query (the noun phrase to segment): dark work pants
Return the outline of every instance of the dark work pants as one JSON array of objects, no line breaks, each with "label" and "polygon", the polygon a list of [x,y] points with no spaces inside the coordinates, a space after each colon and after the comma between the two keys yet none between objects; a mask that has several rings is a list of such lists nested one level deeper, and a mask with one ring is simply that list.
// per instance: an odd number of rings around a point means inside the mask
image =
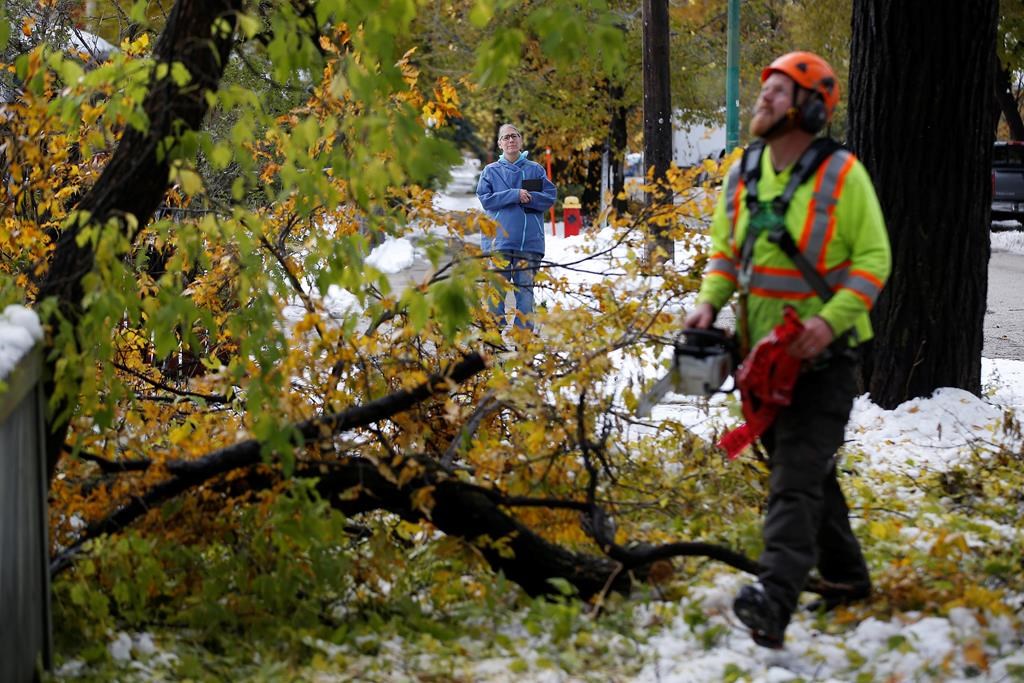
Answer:
[{"label": "dark work pants", "polygon": [[797,605],[798,598],[812,568],[817,566],[823,579],[834,582],[863,584],[869,582],[869,575],[859,544],[850,527],[847,505],[836,477],[835,453],[841,445],[856,391],[855,362],[840,356],[821,369],[804,372],[797,381],[791,405],[781,411],[773,425],[761,438],[770,455],[770,491],[763,533],[764,551],[760,559],[766,570],[759,577],[769,596],[779,606],[784,625]]}]

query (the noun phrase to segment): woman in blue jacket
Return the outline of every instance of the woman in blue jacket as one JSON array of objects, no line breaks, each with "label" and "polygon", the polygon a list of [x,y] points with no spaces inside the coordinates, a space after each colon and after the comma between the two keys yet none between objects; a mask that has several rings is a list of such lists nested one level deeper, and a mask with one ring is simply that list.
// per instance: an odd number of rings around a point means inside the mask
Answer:
[{"label": "woman in blue jacket", "polygon": [[[515,326],[532,330],[529,318],[534,309],[533,287],[535,274],[544,255],[544,212],[554,204],[557,191],[540,164],[527,159],[527,153],[522,151],[522,136],[515,126],[506,123],[499,128],[498,146],[503,152],[497,161],[485,167],[478,182],[477,195],[488,216],[498,223],[495,237],[483,236],[481,244],[483,251],[497,257],[500,273],[514,285],[516,308]],[[499,294],[496,301],[490,305],[491,312],[502,321],[505,313],[504,297]]]}]

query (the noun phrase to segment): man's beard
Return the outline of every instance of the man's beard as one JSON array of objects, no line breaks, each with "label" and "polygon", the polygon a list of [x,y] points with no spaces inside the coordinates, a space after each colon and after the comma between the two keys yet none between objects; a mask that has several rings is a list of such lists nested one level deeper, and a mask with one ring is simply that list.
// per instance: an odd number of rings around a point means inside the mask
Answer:
[{"label": "man's beard", "polygon": [[796,124],[796,118],[789,118],[789,109],[779,117],[772,118],[770,112],[756,112],[750,121],[749,130],[750,134],[755,137],[761,138],[767,141],[778,137],[793,129]]}]

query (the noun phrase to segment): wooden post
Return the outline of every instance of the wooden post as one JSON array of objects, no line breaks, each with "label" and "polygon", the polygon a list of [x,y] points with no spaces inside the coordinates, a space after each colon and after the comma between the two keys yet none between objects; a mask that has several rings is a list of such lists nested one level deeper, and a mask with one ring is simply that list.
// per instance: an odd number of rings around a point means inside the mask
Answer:
[{"label": "wooden post", "polygon": [[[653,168],[653,181],[664,180],[672,159],[672,141],[673,133],[670,88],[668,0],[643,0],[643,58],[642,62],[643,80],[644,162],[647,169]],[[645,260],[648,265],[655,265],[655,249],[662,248],[670,261],[674,256],[674,242],[663,234],[663,229],[651,227],[655,231],[645,247]],[[659,195],[648,195],[648,204],[661,203],[665,198]]]}]

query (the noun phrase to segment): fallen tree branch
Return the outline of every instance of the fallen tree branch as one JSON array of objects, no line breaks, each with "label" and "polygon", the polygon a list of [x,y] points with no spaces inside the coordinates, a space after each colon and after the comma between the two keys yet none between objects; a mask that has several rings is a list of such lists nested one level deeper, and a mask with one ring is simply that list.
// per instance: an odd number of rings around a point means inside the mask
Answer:
[{"label": "fallen tree branch", "polygon": [[[458,480],[442,470],[439,464],[425,457],[409,457],[405,466],[418,468],[418,475],[411,477],[401,476],[402,485],[390,480],[371,461],[359,458],[340,463],[322,463],[302,472],[320,478],[316,489],[332,506],[348,516],[382,508],[413,522],[428,521],[445,534],[461,538],[473,545],[495,571],[500,571],[531,595],[557,594],[552,579],[564,579],[574,586],[583,600],[596,595],[611,581],[612,590],[627,592],[635,579],[643,580],[647,575],[640,568],[631,576],[621,571],[619,563],[600,556],[574,552],[546,540],[502,509],[502,498],[496,491]],[[417,507],[415,501],[424,499],[420,492],[429,486],[431,492],[429,505]]]},{"label": "fallen tree branch", "polygon": [[501,408],[501,402],[496,399],[493,392],[488,392],[482,399],[473,413],[458,434],[451,442],[440,462],[445,469],[450,469],[459,450],[472,439],[483,420]]},{"label": "fallen tree branch", "polygon": [[[756,561],[723,546],[702,542],[678,542],[656,546],[646,545],[622,546],[614,542],[615,527],[589,491],[587,501],[551,500],[504,495],[499,491],[460,480],[435,461],[424,456],[393,455],[387,469],[366,458],[354,457],[336,461],[301,462],[294,476],[316,478],[318,493],[336,509],[349,516],[382,509],[414,522],[428,521],[442,532],[470,543],[495,571],[502,572],[532,596],[558,593],[553,578],[568,581],[584,600],[611,590],[627,592],[636,581],[647,580],[654,563],[682,556],[708,557],[755,576],[763,569]],[[262,464],[259,441],[248,440],[192,461],[174,462],[173,476],[87,528],[73,545],[55,556],[51,564],[52,575],[68,568],[84,543],[93,538],[120,530],[162,503],[218,475],[247,467],[251,469],[250,491],[269,487],[282,476],[255,466]],[[473,376],[485,366],[482,357],[473,353],[444,374],[435,375],[415,389],[399,392],[344,412],[300,423],[296,428],[306,442],[388,418]],[[606,556],[576,552],[546,540],[506,511],[518,506],[581,510],[585,527]],[[813,581],[806,589],[828,595],[843,591],[844,586]]]},{"label": "fallen tree branch", "polygon": [[133,460],[111,460],[89,452],[81,451],[77,454],[80,459],[97,464],[103,474],[113,474],[131,471],[145,471],[151,465],[151,461],[147,459]]},{"label": "fallen tree branch", "polygon": [[[404,411],[434,395],[444,393],[483,370],[487,365],[479,353],[470,353],[445,373],[432,375],[427,381],[410,390],[400,391],[359,406],[355,406],[340,412],[307,420],[297,424],[294,429],[302,438],[302,442],[314,441],[357,427],[364,426]],[[175,461],[167,464],[167,469],[177,476],[210,476],[260,462],[262,443],[255,439],[250,439],[218,450],[194,460]]]},{"label": "fallen tree branch", "polygon": [[[173,476],[154,486],[143,495],[134,498],[103,519],[88,525],[75,542],[52,558],[50,568],[52,576],[68,568],[83,544],[94,538],[118,531],[159,505],[216,476],[227,472],[262,463],[261,441],[250,439],[218,450],[193,461],[174,461],[164,464]],[[410,390],[403,390],[342,412],[305,421],[295,426],[295,430],[302,438],[300,445],[350,429],[361,427],[397,414],[472,377],[486,367],[483,356],[472,352],[445,373],[432,375],[426,382]],[[143,470],[140,463],[149,461],[133,461],[133,466]]]}]

